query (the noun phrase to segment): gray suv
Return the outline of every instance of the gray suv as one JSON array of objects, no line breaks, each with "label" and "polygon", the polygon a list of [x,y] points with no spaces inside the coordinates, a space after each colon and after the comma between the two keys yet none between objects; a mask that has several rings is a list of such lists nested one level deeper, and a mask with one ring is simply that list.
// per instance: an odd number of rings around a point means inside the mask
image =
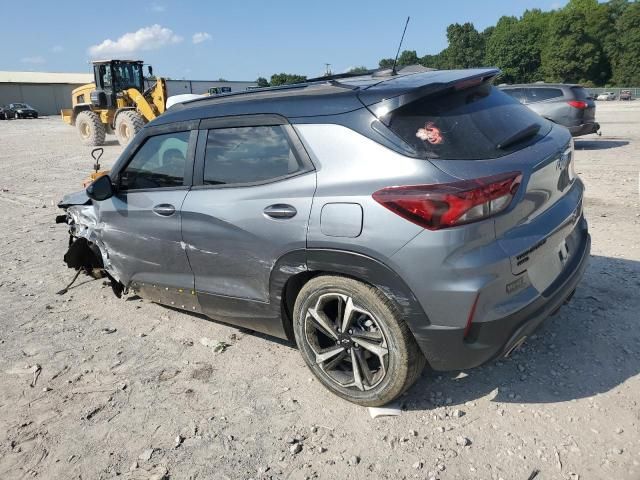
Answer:
[{"label": "gray suv", "polygon": [[500,87],[504,92],[513,97],[543,117],[555,123],[567,127],[574,137],[598,132],[601,126],[595,120],[596,102],[581,85],[538,83],[540,84],[502,85]]},{"label": "gray suv", "polygon": [[127,146],[109,174],[98,178],[84,191],[64,197],[59,206],[67,211],[57,219],[69,225],[71,238],[65,262],[77,271],[104,271],[117,295],[136,294],[152,301],[296,342],[307,365],[325,387],[341,397],[364,406],[382,405],[398,397],[417,380],[426,362],[435,370],[458,370],[474,367],[509,353],[572,296],[589,258],[590,240],[582,208],[583,184],[574,172],[573,145],[568,131],[545,120],[491,85],[499,70],[479,69],[333,79],[205,98],[178,104],[149,124]]}]

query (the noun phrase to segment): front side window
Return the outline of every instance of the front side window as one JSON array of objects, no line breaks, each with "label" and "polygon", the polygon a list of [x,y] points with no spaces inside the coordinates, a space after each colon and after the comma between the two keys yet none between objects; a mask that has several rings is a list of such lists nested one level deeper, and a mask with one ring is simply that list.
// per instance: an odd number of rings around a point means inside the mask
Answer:
[{"label": "front side window", "polygon": [[120,189],[127,190],[175,187],[183,186],[190,132],[184,131],[154,136],[148,138],[135,154],[127,166],[120,174]]},{"label": "front side window", "polygon": [[285,132],[281,126],[255,126],[215,129],[208,132],[205,156],[204,177],[204,184],[211,185],[241,184],[263,182],[293,174],[301,170],[301,166],[296,157],[289,143]]}]

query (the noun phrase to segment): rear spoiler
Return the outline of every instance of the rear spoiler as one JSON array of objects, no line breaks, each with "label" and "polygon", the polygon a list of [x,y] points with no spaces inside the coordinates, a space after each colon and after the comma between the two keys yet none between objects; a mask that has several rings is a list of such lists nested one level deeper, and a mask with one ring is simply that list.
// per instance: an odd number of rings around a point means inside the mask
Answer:
[{"label": "rear spoiler", "polygon": [[501,73],[501,69],[493,68],[486,69],[449,70],[426,72],[403,76],[394,77],[389,80],[362,89],[358,94],[359,100],[379,118],[396,109],[413,102],[425,96],[452,88],[461,89],[468,88],[492,80]]}]

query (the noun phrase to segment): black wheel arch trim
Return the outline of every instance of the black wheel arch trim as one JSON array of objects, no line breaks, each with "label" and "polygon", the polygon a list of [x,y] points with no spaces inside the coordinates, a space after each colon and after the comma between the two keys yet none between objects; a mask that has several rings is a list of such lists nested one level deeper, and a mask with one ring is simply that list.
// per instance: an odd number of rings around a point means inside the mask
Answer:
[{"label": "black wheel arch trim", "polygon": [[[378,260],[360,253],[333,249],[312,249],[298,250],[283,255],[275,264],[270,279],[270,304],[281,306],[285,304],[283,297],[289,280],[303,273],[312,276],[322,273],[345,275],[375,286],[394,304],[414,335],[419,335],[430,322],[418,300],[408,286],[394,270],[385,264]],[[288,338],[291,331],[291,320],[283,309],[283,329]]]}]

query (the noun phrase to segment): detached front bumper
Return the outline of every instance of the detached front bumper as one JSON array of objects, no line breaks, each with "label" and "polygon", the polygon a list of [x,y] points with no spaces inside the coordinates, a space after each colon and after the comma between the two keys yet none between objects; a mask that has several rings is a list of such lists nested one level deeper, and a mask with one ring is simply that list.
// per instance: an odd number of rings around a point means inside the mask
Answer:
[{"label": "detached front bumper", "polygon": [[574,126],[568,128],[572,136],[575,137],[589,134],[596,133],[600,130],[600,124],[596,122],[592,122]]},{"label": "detached front bumper", "polygon": [[497,320],[473,324],[468,337],[464,339],[464,329],[432,326],[424,330],[417,340],[432,369],[445,371],[469,369],[485,363],[490,360],[508,353],[539,327],[542,322],[557,311],[566,301],[570,299],[583,275],[588,263],[591,242],[589,233],[585,230],[580,239],[581,243],[560,276],[533,302],[515,313]]}]

